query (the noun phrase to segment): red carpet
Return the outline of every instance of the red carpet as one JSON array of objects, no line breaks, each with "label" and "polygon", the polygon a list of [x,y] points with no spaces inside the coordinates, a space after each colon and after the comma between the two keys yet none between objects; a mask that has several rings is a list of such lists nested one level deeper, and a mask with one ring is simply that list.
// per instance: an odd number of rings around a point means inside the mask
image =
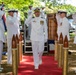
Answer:
[{"label": "red carpet", "polygon": [[43,61],[42,65],[40,65],[38,70],[35,70],[34,68],[33,61],[33,57],[31,56],[23,56],[23,60],[20,65],[18,71],[18,75],[62,75],[62,69],[58,68],[57,64],[58,63],[54,61],[54,57],[52,56],[43,56]]},{"label": "red carpet", "polygon": [[50,54],[54,54],[55,52],[55,50],[50,50],[50,52],[49,50]]}]

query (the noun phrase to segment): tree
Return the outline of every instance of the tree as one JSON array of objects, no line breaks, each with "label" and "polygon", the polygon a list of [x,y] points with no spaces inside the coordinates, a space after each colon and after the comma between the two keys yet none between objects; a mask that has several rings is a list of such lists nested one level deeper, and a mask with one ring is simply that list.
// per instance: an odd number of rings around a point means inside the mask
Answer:
[{"label": "tree", "polygon": [[[9,9],[18,9],[21,14],[21,19],[23,22],[24,18],[24,13],[26,13],[28,9],[29,4],[30,5],[34,5],[36,3],[36,5],[37,5],[36,1],[34,0],[0,0],[0,5],[3,1],[5,5],[5,7],[6,11],[5,9],[6,13]],[[38,4],[39,4],[39,3],[38,2]]]},{"label": "tree", "polygon": [[[6,8],[6,13],[9,9],[18,9],[21,14],[21,21],[24,21],[24,19],[26,15],[24,16],[25,13],[27,13],[28,10],[28,6],[31,5],[35,7],[37,6],[37,7],[41,7],[41,2],[44,2],[46,6],[46,8],[48,8],[46,9],[48,14],[48,10],[49,10],[49,12],[52,11],[56,12],[57,10],[59,10],[59,9],[66,9],[70,15],[70,13],[74,13],[76,11],[76,7],[70,5],[67,5],[63,3],[63,4],[61,4],[61,0],[0,0],[0,5],[3,1],[5,5],[5,8]],[[65,2],[65,0],[64,1]],[[47,9],[49,9],[47,10]]]}]

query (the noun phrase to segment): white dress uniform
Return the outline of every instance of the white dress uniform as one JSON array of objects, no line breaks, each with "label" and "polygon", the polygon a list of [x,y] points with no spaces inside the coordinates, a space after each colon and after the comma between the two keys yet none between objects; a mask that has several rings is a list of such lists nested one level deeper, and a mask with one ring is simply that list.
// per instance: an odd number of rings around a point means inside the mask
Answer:
[{"label": "white dress uniform", "polygon": [[47,39],[47,27],[46,20],[40,17],[31,18],[33,17],[31,16],[24,22],[27,24],[31,23],[31,37],[30,38],[32,43],[32,47],[34,60],[34,66],[39,66],[39,62],[41,61],[43,52],[44,50],[44,41],[48,40]]},{"label": "white dress uniform", "polygon": [[7,44],[8,50],[7,48],[8,52],[7,61],[8,64],[12,64],[12,44],[11,46],[12,42],[12,38],[14,34],[15,35],[18,34],[19,36],[19,30],[17,22],[18,22],[17,19],[17,18],[10,16],[9,15],[6,19],[7,32]]},{"label": "white dress uniform", "polygon": [[57,24],[57,28],[58,40],[59,40],[60,35],[61,31],[60,20],[60,16],[57,12],[56,16]]},{"label": "white dress uniform", "polygon": [[68,40],[70,40],[69,31],[69,23],[67,18],[65,17],[63,18],[61,18],[60,21],[60,26],[61,32],[63,36],[63,40],[67,34]]},{"label": "white dress uniform", "polygon": [[20,21],[20,15],[14,12],[14,18],[16,19],[15,24],[17,28],[16,27],[17,31],[17,33],[19,37],[20,31],[20,27],[19,29]]},{"label": "white dress uniform", "polygon": [[3,23],[2,17],[4,14],[4,12],[0,10],[0,64],[1,62],[2,56],[3,46],[3,42],[5,42],[6,41],[4,32],[5,32],[4,26]]}]

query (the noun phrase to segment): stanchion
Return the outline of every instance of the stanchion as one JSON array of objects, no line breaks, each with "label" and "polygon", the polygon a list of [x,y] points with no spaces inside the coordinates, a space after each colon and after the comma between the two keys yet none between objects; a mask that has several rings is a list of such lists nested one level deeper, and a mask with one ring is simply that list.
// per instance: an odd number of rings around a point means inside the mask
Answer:
[{"label": "stanchion", "polygon": [[55,41],[55,51],[54,58],[57,62],[58,58],[58,34],[56,32]]},{"label": "stanchion", "polygon": [[21,60],[22,62],[22,58],[23,50],[22,39],[22,34],[20,32],[19,39],[19,64]]},{"label": "stanchion", "polygon": [[13,74],[11,75],[17,75],[17,68],[18,70],[17,65],[17,48],[16,39],[14,35],[13,34],[12,43],[12,62]]},{"label": "stanchion", "polygon": [[63,47],[64,53],[63,66],[63,75],[68,75],[68,40],[66,35],[65,37]]},{"label": "stanchion", "polygon": [[19,39],[17,34],[16,33],[16,37],[17,49],[17,67],[19,64]]},{"label": "stanchion", "polygon": [[59,54],[58,63],[58,67],[62,67],[62,62],[63,58],[62,60],[63,56],[63,37],[61,32],[59,39],[59,45],[58,43],[59,47]]}]

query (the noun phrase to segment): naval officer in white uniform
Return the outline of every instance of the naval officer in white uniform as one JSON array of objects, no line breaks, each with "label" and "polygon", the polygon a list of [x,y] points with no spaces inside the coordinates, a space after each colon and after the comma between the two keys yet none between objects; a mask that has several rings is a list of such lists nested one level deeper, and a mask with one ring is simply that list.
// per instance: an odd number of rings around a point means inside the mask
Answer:
[{"label": "naval officer in white uniform", "polygon": [[60,12],[59,10],[59,15],[58,28],[57,32],[58,34],[58,39],[60,37],[60,33],[62,33],[63,37],[63,40],[67,34],[68,40],[70,40],[69,32],[69,29],[70,25],[69,27],[69,22],[67,18],[66,17],[67,12],[65,10],[61,10]]},{"label": "naval officer in white uniform", "polygon": [[3,44],[6,40],[5,37],[5,33],[4,35],[5,31],[4,24],[3,23],[2,16],[5,14],[4,11],[1,10],[2,6],[0,6],[0,71],[2,71],[1,68],[2,70],[1,65],[2,56],[3,48]]},{"label": "naval officer in white uniform", "polygon": [[[14,16],[14,10],[10,10],[8,11],[8,17],[6,18],[6,26],[7,26],[7,51],[8,51],[8,54],[7,54],[7,64],[12,64],[12,37],[13,37],[13,35],[15,35],[18,34],[19,35],[19,28],[18,28],[18,23],[17,23],[18,21],[17,17]],[[17,23],[17,24],[16,23]]]},{"label": "naval officer in white uniform", "polygon": [[68,41],[69,39],[70,41],[69,29],[70,29],[70,25],[68,19],[66,18],[67,12],[63,10],[63,11],[60,12],[60,23],[61,31],[63,36],[63,40],[67,34]]},{"label": "naval officer in white uniform", "polygon": [[35,8],[34,12],[35,16],[34,18],[32,14],[31,15],[25,22],[27,24],[29,24],[30,22],[31,26],[31,34],[30,39],[32,43],[32,47],[33,53],[34,63],[35,69],[38,69],[40,64],[42,63],[42,57],[44,49],[44,42],[46,42],[48,37],[47,34],[47,27],[46,20],[40,16],[40,9],[39,8]]},{"label": "naval officer in white uniform", "polygon": [[59,40],[60,35],[61,31],[60,20],[60,14],[59,10],[56,14],[57,25],[57,29],[58,39]]}]

